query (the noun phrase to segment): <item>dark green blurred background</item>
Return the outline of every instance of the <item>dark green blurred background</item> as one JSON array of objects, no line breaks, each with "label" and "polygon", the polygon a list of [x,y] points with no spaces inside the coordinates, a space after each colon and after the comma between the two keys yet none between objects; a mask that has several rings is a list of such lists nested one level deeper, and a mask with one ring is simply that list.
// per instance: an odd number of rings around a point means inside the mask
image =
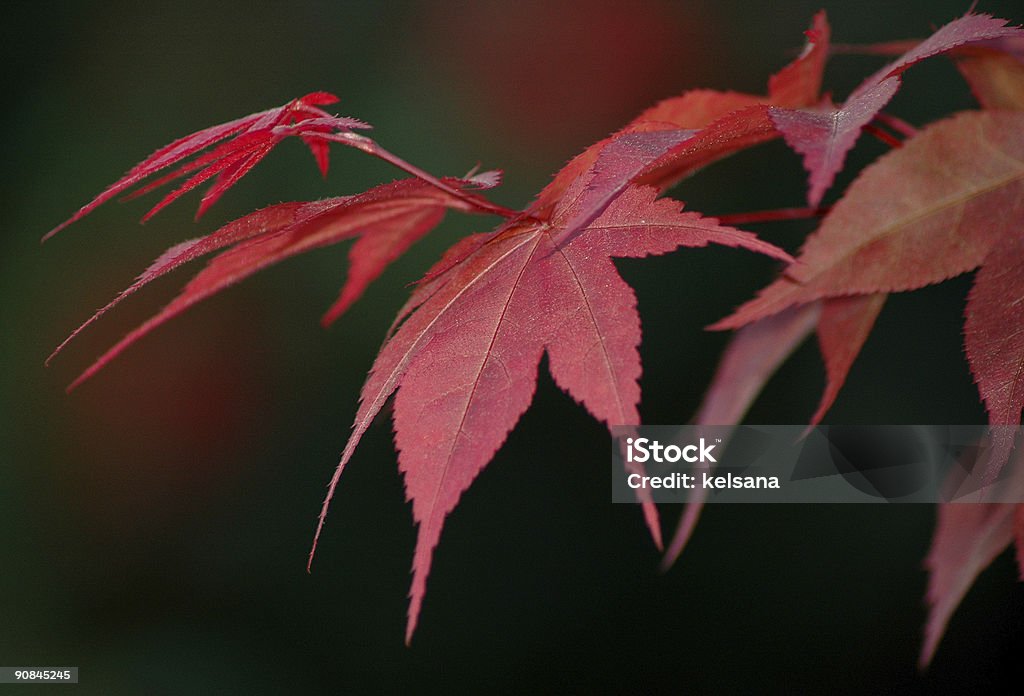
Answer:
[{"label": "dark green blurred background", "polygon": [[[80,665],[79,693],[424,692],[631,691],[923,691],[994,690],[1006,674],[1021,676],[1023,597],[1008,553],[987,572],[954,618],[931,671],[922,676],[914,668],[924,616],[922,568],[935,511],[923,506],[754,506],[709,509],[678,566],[664,575],[636,508],[610,504],[607,434],[543,375],[534,405],[447,522],[413,646],[401,642],[414,532],[385,418],[368,433],[340,486],[312,576],[305,573],[305,557],[326,483],[347,437],[362,380],[410,283],[455,239],[492,221],[453,218],[387,273],[337,326],[323,332],[317,322],[345,277],[345,249],[331,249],[288,262],[199,307],[147,338],[71,397],[63,387],[106,347],[165,303],[188,275],[156,284],[95,326],[48,370],[42,360],[61,339],[169,246],[268,203],[356,192],[395,175],[383,165],[339,149],[325,182],[298,141],[285,144],[197,225],[194,195],[139,227],[147,201],[108,205],[41,248],[39,237],[152,150],[178,136],[321,88],[341,95],[340,112],[370,121],[381,143],[436,173],[461,174],[476,164],[506,169],[506,183],[493,197],[521,207],[566,159],[655,100],[697,86],[761,91],[767,76],[791,57],[818,2],[428,2],[208,3],[26,3],[4,9],[3,213],[0,272],[0,665]],[[772,264],[743,252],[711,249],[619,264],[638,293],[645,334],[642,414],[651,423],[684,422],[692,415],[726,337],[701,331],[771,278]],[[829,419],[833,422],[962,423],[984,418],[960,350],[966,278],[891,300]],[[797,159],[777,142],[710,168],[673,193],[709,215],[801,204],[804,179]],[[861,42],[921,36],[967,9],[966,1],[862,2],[828,5],[837,42]],[[818,398],[823,375],[815,347],[808,344],[779,374],[749,417],[751,422],[805,423]],[[916,67],[890,110],[917,124],[972,104],[966,88],[946,61]],[[826,77],[840,98],[880,62],[870,57],[838,57]],[[793,249],[806,224],[757,230]],[[1022,21],[1021,3],[987,1],[979,9]],[[883,151],[867,140],[853,154],[856,165]],[[665,508],[666,526],[680,510]]]}]

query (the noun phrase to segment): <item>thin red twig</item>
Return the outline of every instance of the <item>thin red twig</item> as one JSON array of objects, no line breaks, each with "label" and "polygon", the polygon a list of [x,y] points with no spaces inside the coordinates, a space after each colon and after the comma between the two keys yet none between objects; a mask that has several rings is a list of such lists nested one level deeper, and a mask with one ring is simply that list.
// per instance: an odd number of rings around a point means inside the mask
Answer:
[{"label": "thin red twig", "polygon": [[789,208],[741,213],[717,216],[718,221],[722,224],[733,226],[765,222],[805,219],[824,216],[830,211],[832,206]]},{"label": "thin red twig", "polygon": [[313,133],[310,137],[317,137],[348,145],[383,160],[404,171],[466,202],[480,212],[494,214],[506,218],[510,218],[518,215],[517,211],[496,204],[480,196],[476,196],[448,185],[436,177],[408,162],[380,146],[376,141],[354,133]]},{"label": "thin red twig", "polygon": [[880,112],[875,116],[875,120],[881,124],[899,133],[905,137],[912,137],[918,134],[918,129],[905,121],[893,115],[884,112]]},{"label": "thin red twig", "polygon": [[864,131],[872,135],[885,144],[893,148],[899,148],[903,146],[902,142],[892,134],[873,124],[868,124],[864,126]]}]

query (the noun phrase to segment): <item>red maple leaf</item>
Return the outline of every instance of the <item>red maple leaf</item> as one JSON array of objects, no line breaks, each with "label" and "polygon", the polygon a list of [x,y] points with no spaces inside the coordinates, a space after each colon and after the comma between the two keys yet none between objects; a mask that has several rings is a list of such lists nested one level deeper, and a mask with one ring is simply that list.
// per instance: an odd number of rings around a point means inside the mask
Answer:
[{"label": "red maple leaf", "polygon": [[216,251],[222,251],[161,312],[130,333],[105,353],[69,386],[71,390],[96,373],[137,340],[200,301],[270,265],[310,250],[357,238],[350,251],[350,271],[339,298],[323,317],[325,325],[340,316],[384,269],[414,242],[439,224],[448,208],[471,212],[475,210],[466,188],[489,188],[498,182],[488,171],[475,178],[443,180],[446,187],[461,190],[458,197],[419,179],[407,179],[380,186],[358,195],[327,199],[305,203],[288,203],[271,206],[243,217],[205,237],[176,245],[162,255],[129,287],[72,333],[50,356],[50,360],[83,330],[124,299],[149,283],[189,262]]},{"label": "red maple leaf", "polygon": [[395,393],[394,419],[400,466],[419,527],[407,638],[415,628],[432,556],[444,521],[470,483],[490,460],[532,400],[540,359],[546,352],[554,381],[605,424],[638,424],[640,330],[635,297],[616,272],[611,257],[639,257],[713,243],[750,248],[783,259],[786,254],[747,233],[721,226],[694,213],[679,213],[680,204],[666,199],[655,201],[655,189],[632,186],[564,243],[557,241],[588,216],[581,200],[591,177],[583,177],[547,220],[529,218],[509,225],[480,245],[470,238],[474,251],[415,292],[414,308],[380,352],[362,392],[360,410],[331,488],[352,456],[363,433],[388,400]]}]

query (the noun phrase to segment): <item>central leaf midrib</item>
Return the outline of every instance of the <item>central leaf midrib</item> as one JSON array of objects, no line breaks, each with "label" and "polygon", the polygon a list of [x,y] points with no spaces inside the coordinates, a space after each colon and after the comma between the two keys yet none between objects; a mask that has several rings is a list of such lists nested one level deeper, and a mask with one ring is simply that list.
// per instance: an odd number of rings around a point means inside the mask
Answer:
[{"label": "central leaf midrib", "polygon": [[[988,185],[972,189],[960,195],[947,197],[925,211],[901,219],[883,228],[881,232],[863,241],[850,249],[835,261],[821,268],[817,273],[803,278],[792,278],[801,286],[810,285],[816,280],[857,255],[865,248],[901,232],[903,228],[910,226],[926,218],[958,205],[965,204],[986,194],[1024,178],[1024,167],[1013,174],[1001,178]],[[962,220],[958,220],[954,226],[958,228],[962,224]]]}]

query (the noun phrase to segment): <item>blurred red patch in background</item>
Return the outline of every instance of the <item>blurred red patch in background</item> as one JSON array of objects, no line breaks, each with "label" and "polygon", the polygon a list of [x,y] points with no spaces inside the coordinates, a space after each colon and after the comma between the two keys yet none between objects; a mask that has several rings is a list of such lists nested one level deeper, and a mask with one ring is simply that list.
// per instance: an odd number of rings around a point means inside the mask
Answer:
[{"label": "blurred red patch in background", "polygon": [[436,2],[426,6],[414,29],[424,44],[418,52],[467,99],[481,102],[473,108],[484,111],[496,138],[517,140],[519,146],[579,148],[617,128],[653,102],[694,86],[708,85],[713,71],[706,59],[715,43],[714,31],[718,24],[704,8],[658,0],[639,0],[627,3],[554,0],[548,2],[448,4]]}]

